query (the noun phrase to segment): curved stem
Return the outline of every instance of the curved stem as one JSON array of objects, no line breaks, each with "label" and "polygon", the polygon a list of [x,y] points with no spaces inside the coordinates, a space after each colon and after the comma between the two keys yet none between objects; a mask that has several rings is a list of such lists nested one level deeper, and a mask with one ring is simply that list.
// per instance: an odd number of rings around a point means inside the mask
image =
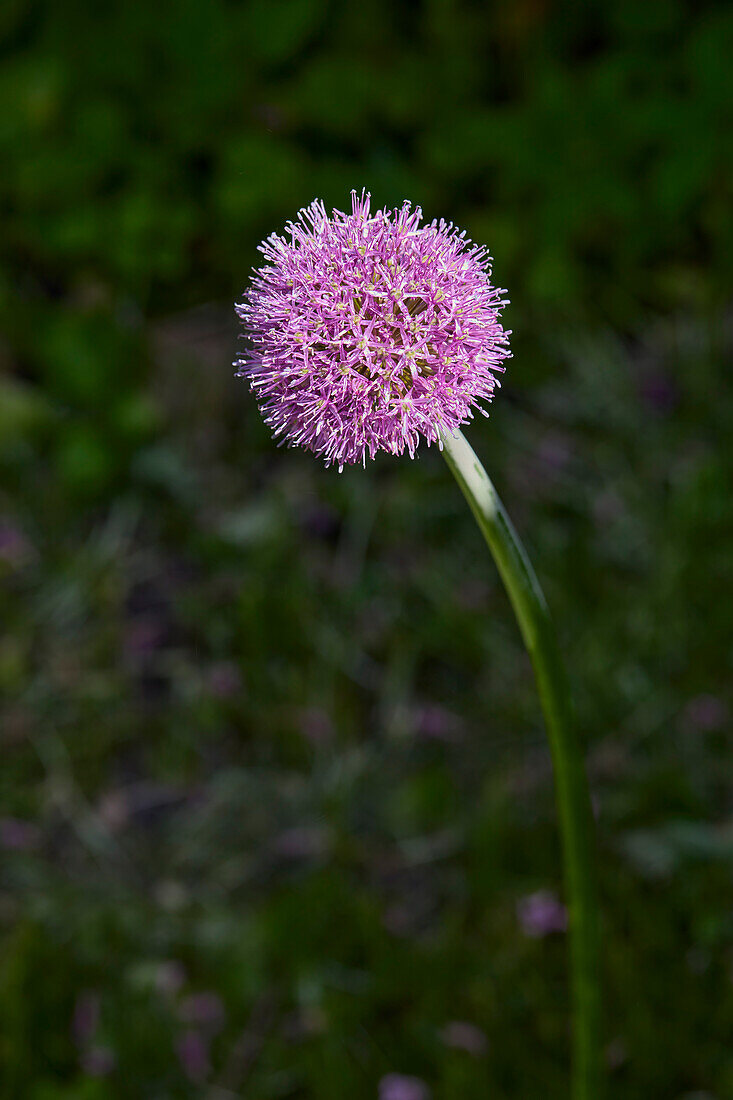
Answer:
[{"label": "curved stem", "polygon": [[568,905],[574,1015],[573,1052],[573,1100],[598,1100],[600,1089],[600,1011],[597,913],[598,909],[593,862],[593,818],[581,747],[573,721],[569,688],[545,598],[531,564],[509,518],[483,466],[461,433],[441,435],[444,457],[469,504],[480,529],[492,553],[509,596],[534,669],[551,748],[564,861]]}]

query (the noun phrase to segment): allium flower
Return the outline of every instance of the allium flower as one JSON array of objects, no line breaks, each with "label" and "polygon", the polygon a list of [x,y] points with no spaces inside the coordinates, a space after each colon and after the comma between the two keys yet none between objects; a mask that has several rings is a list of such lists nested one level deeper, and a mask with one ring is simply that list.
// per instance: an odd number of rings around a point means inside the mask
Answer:
[{"label": "allium flower", "polygon": [[444,221],[421,225],[422,211],[406,202],[397,210],[370,212],[370,195],[352,193],[352,213],[334,212],[329,219],[322,201],[315,201],[286,226],[286,236],[273,234],[259,247],[267,262],[257,270],[243,302],[236,307],[248,338],[248,349],[235,364],[239,375],[248,379],[268,425],[283,442],[304,447],[340,466],[374,457],[378,450],[413,456],[422,435],[429,443],[438,441],[440,430],[452,432],[472,418],[474,408],[490,401],[508,352],[508,335],[499,321],[504,292],[492,286],[489,255]]}]

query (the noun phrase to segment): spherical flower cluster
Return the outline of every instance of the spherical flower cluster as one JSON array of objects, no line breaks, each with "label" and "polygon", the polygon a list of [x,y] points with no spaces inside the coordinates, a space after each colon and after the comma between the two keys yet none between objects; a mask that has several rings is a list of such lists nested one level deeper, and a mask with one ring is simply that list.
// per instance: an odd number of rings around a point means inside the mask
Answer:
[{"label": "spherical flower cluster", "polygon": [[370,212],[370,195],[353,193],[351,214],[334,211],[330,219],[322,202],[314,202],[287,225],[285,237],[273,233],[260,247],[266,262],[256,271],[243,302],[236,307],[245,329],[248,348],[235,364],[238,374],[248,379],[268,425],[283,442],[304,447],[340,466],[374,457],[378,450],[413,456],[421,436],[429,443],[439,441],[441,431],[450,433],[473,417],[473,409],[490,400],[508,352],[508,335],[498,319],[506,301],[492,283],[489,255],[444,221],[421,225],[422,211],[406,202],[399,209]]}]

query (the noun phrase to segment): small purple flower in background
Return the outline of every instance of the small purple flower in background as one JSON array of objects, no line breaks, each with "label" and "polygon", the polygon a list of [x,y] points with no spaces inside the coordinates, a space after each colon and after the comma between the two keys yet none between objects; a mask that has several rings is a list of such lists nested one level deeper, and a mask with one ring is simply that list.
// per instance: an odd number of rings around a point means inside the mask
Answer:
[{"label": "small purple flower in background", "polygon": [[332,720],[329,715],[322,707],[307,707],[300,710],[297,717],[300,732],[305,739],[314,746],[325,743],[332,739],[334,732]]},{"label": "small purple flower in background", "polygon": [[281,108],[275,105],[267,103],[261,103],[256,105],[252,109],[252,114],[255,119],[264,126],[265,129],[271,132],[281,130],[286,122],[286,118]]},{"label": "small purple flower in background", "polygon": [[79,993],[75,1003],[72,1020],[72,1033],[75,1044],[80,1047],[90,1043],[94,1037],[98,1028],[100,1015],[100,998],[97,992],[88,990]]},{"label": "small purple flower in background", "polygon": [[286,859],[296,860],[317,858],[327,854],[329,843],[329,836],[328,831],[320,827],[295,826],[279,833],[273,840],[272,849],[275,854]]},{"label": "small purple flower in background", "polygon": [[13,569],[19,568],[26,564],[33,555],[33,549],[21,529],[10,520],[0,519],[0,562]]},{"label": "small purple flower in background", "polygon": [[321,540],[325,542],[335,542],[338,538],[341,527],[341,521],[337,512],[321,503],[317,502],[303,507],[299,516],[299,525],[302,531],[311,539]]},{"label": "small purple flower in background", "polygon": [[552,933],[567,931],[567,911],[554,893],[546,890],[540,890],[519,900],[517,904],[517,916],[524,935],[534,938],[542,938]]},{"label": "small purple flower in background", "polygon": [[210,1034],[214,1034],[221,1030],[226,1017],[226,1010],[220,997],[215,992],[202,992],[188,996],[180,1003],[179,1012],[182,1020],[189,1025],[200,1027]]},{"label": "small purple flower in background", "polygon": [[230,661],[221,661],[213,664],[209,669],[207,676],[207,685],[212,695],[221,699],[226,699],[238,695],[242,688],[242,677],[239,669],[235,663]]},{"label": "small purple flower in background", "polygon": [[41,835],[40,830],[34,823],[11,817],[0,819],[0,846],[6,850],[27,851],[37,847],[40,842]]},{"label": "small purple flower in background", "polygon": [[413,456],[421,438],[437,443],[440,430],[452,432],[473,417],[473,410],[490,401],[508,353],[508,335],[498,319],[506,301],[492,282],[489,254],[444,221],[421,225],[422,211],[405,202],[401,208],[371,212],[369,194],[352,192],[352,213],[334,212],[329,219],[322,201],[315,201],[286,226],[286,237],[274,233],[259,247],[265,258],[237,311],[248,338],[248,350],[235,362],[239,375],[248,379],[268,425],[283,441],[309,449],[339,467],[374,457],[379,450]]},{"label": "small purple flower in background", "polygon": [[322,1009],[314,1005],[302,1006],[287,1016],[283,1021],[282,1032],[283,1036],[287,1042],[294,1043],[302,1042],[308,1039],[325,1033],[328,1026],[328,1020]]},{"label": "small purple flower in background", "polygon": [[568,482],[571,477],[574,452],[571,438],[565,433],[555,430],[545,432],[536,439],[531,447],[518,454],[508,473],[514,489],[523,496],[535,498],[557,492],[564,482]]},{"label": "small purple flower in background", "polygon": [[83,1070],[89,1077],[104,1077],[109,1075],[115,1067],[116,1061],[113,1051],[106,1047],[94,1045],[90,1047],[83,1052],[80,1059],[80,1063]]},{"label": "small purple flower in background", "polygon": [[101,796],[96,808],[99,818],[110,832],[116,832],[125,828],[129,822],[131,809],[126,792],[120,788],[104,792]]},{"label": "small purple flower in background", "polygon": [[173,959],[162,961],[156,968],[154,980],[156,989],[163,997],[174,997],[181,989],[186,981],[186,973],[185,969],[180,961]]},{"label": "small purple flower in background", "polygon": [[94,1041],[99,1028],[101,1009],[100,995],[95,990],[84,990],[77,995],[72,1018],[71,1029],[73,1041],[79,1051],[79,1064],[84,1073],[91,1077],[104,1077],[109,1075],[115,1067],[116,1059],[113,1050]]},{"label": "small purple flower in background", "polygon": [[416,708],[412,715],[413,725],[417,734],[426,739],[440,742],[449,743],[459,740],[462,732],[462,720],[458,715],[439,705],[433,704],[426,704]]},{"label": "small purple flower in background", "polygon": [[606,1059],[606,1063],[611,1070],[616,1070],[623,1066],[628,1060],[628,1052],[626,1044],[622,1037],[616,1037],[607,1044],[605,1052]]},{"label": "small purple flower in background", "polygon": [[486,1035],[481,1029],[469,1022],[456,1020],[448,1022],[441,1032],[441,1038],[444,1044],[451,1048],[464,1051],[476,1057],[480,1057],[485,1054],[488,1046]]},{"label": "small purple flower in background", "polygon": [[605,489],[598,494],[592,504],[593,519],[600,528],[607,528],[622,519],[626,511],[624,501],[614,489]]},{"label": "small purple flower in background", "polygon": [[390,1073],[381,1079],[379,1085],[379,1100],[430,1100],[430,1091],[425,1083],[420,1078],[394,1073]]},{"label": "small purple flower in background", "polygon": [[662,416],[667,414],[674,410],[680,399],[679,391],[674,379],[667,371],[658,368],[645,371],[640,375],[639,390],[641,399],[652,412]]},{"label": "small purple flower in background", "polygon": [[704,732],[724,727],[728,721],[729,713],[725,702],[713,694],[706,693],[697,696],[690,700],[684,709],[683,716],[686,725],[695,731]]},{"label": "small purple flower in background", "polygon": [[569,436],[556,431],[545,435],[538,443],[534,456],[534,460],[543,472],[547,474],[560,474],[566,471],[573,458],[573,446]]},{"label": "small purple flower in background", "polygon": [[181,1067],[188,1078],[194,1082],[201,1082],[207,1077],[210,1071],[209,1050],[209,1042],[200,1032],[190,1028],[182,1034],[176,1043],[176,1050]]},{"label": "small purple flower in background", "polygon": [[123,640],[123,649],[125,657],[134,662],[143,660],[164,646],[166,630],[166,624],[158,616],[150,614],[137,616],[130,621],[125,630]]}]

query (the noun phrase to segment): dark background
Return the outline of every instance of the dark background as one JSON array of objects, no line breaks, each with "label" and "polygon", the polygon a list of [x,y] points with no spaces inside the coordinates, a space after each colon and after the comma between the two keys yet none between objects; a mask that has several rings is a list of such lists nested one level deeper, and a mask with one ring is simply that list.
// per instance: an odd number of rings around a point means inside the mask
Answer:
[{"label": "dark background", "polygon": [[598,816],[609,1093],[625,1100],[725,1100],[733,1097],[733,753],[730,742],[732,473],[731,422],[731,8],[724,3],[618,0],[609,3],[265,2],[50,3],[10,0],[0,8],[0,573],[0,814],[0,1077],[2,1097],[36,1100],[296,1098],[382,1100],[567,1098],[568,992],[565,936],[530,910],[558,911],[562,891],[550,766],[533,681],[506,598],[462,499],[435,449],[335,474],[306,453],[275,448],[243,383],[232,378],[238,335],[232,312],[257,258],[256,243],[316,196],[343,209],[351,188],[370,188],[377,206],[411,199],[491,247],[497,284],[510,288],[514,356],[491,416],[469,430],[531,551],[555,615],[573,684]]}]

